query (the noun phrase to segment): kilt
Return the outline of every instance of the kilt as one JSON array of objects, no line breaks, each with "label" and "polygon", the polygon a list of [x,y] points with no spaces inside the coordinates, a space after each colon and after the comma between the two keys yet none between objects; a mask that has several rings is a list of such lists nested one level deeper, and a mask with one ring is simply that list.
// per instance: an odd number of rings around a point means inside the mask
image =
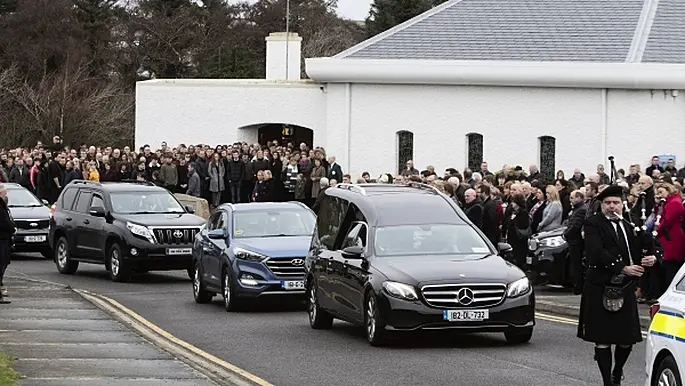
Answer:
[{"label": "kilt", "polygon": [[616,312],[607,311],[603,305],[604,286],[588,282],[585,283],[581,297],[580,312],[577,336],[586,341],[598,344],[606,344],[631,345],[642,341],[642,336],[635,290],[635,281],[624,290],[624,303],[621,309]]}]

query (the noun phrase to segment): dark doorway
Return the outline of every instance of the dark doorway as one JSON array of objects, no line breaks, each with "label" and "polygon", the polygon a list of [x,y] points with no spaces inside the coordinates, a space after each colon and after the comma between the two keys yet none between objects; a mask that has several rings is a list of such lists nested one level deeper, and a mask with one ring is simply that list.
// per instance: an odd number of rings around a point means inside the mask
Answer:
[{"label": "dark doorway", "polygon": [[258,141],[262,146],[277,140],[281,145],[293,142],[298,147],[300,143],[304,142],[311,148],[314,146],[313,141],[313,131],[307,128],[295,125],[277,124],[270,124],[262,126],[258,130]]}]

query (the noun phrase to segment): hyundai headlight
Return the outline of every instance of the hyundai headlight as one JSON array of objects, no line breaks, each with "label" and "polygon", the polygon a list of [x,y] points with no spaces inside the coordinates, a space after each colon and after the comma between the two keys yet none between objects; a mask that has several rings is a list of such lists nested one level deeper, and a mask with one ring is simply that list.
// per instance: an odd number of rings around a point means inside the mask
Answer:
[{"label": "hyundai headlight", "polygon": [[263,255],[246,249],[240,248],[234,248],[233,252],[235,257],[238,259],[242,260],[255,261],[261,261],[263,260],[267,257]]},{"label": "hyundai headlight", "polygon": [[126,225],[130,232],[135,235],[147,239],[151,243],[156,243],[156,241],[153,232],[146,226],[141,225],[130,222],[127,222]]},{"label": "hyundai headlight", "polygon": [[556,236],[552,237],[546,238],[539,240],[539,245],[543,247],[552,247],[550,248],[558,247],[562,246],[566,244],[566,242],[563,237],[564,236]]},{"label": "hyundai headlight", "polygon": [[524,277],[511,283],[507,286],[507,297],[512,298],[516,297],[521,296],[529,292],[531,289],[530,283],[528,278]]},{"label": "hyundai headlight", "polygon": [[406,284],[395,282],[387,281],[382,284],[383,289],[390,295],[397,298],[408,300],[418,300],[418,296],[414,287]]}]

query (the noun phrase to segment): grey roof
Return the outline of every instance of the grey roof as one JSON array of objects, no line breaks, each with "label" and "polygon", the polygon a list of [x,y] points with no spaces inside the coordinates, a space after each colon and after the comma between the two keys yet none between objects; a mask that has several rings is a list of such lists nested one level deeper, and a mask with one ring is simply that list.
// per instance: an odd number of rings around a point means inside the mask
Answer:
[{"label": "grey roof", "polygon": [[[375,59],[487,60],[614,62],[640,61],[643,57],[635,52],[644,53],[644,61],[675,63],[685,63],[685,0],[451,0],[409,21],[380,34],[337,55],[336,58]],[[649,6],[658,3],[658,7]]]},{"label": "grey roof", "polygon": [[659,5],[649,35],[644,53],[642,59],[643,62],[667,63],[685,63],[685,1],[681,0],[660,0]]}]

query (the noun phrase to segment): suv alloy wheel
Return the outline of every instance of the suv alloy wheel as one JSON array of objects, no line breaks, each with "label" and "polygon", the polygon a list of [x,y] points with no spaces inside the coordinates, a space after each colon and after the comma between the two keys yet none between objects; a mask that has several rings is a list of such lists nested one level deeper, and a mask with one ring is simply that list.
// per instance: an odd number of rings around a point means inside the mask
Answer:
[{"label": "suv alloy wheel", "polygon": [[371,292],[367,294],[364,320],[365,324],[365,329],[368,342],[373,346],[381,346],[385,344],[387,340],[387,333],[385,330],[385,325],[380,314],[375,295]]},{"label": "suv alloy wheel", "polygon": [[113,243],[108,252],[108,263],[110,267],[110,276],[112,281],[117,282],[125,282],[129,280],[130,276],[130,271],[125,262],[122,251],[121,247],[117,243]]},{"label": "suv alloy wheel", "polygon": [[68,242],[65,236],[61,236],[58,240],[55,246],[55,261],[58,271],[62,274],[74,274],[77,270],[79,265],[79,261],[72,261],[70,257]]},{"label": "suv alloy wheel", "polygon": [[239,303],[238,299],[234,296],[233,291],[233,287],[231,277],[232,276],[229,268],[225,268],[223,271],[222,280],[222,288],[224,303],[224,307],[227,312],[236,311],[239,307]]},{"label": "suv alloy wheel", "polygon": [[333,318],[330,314],[319,306],[318,301],[318,293],[317,291],[318,287],[315,281],[313,279],[308,288],[307,303],[307,307],[310,325],[314,329],[328,329],[332,328]]},{"label": "suv alloy wheel", "polygon": [[200,263],[196,261],[193,280],[193,294],[195,302],[201,304],[205,304],[211,302],[213,294],[207,291],[204,286],[201,279]]}]

